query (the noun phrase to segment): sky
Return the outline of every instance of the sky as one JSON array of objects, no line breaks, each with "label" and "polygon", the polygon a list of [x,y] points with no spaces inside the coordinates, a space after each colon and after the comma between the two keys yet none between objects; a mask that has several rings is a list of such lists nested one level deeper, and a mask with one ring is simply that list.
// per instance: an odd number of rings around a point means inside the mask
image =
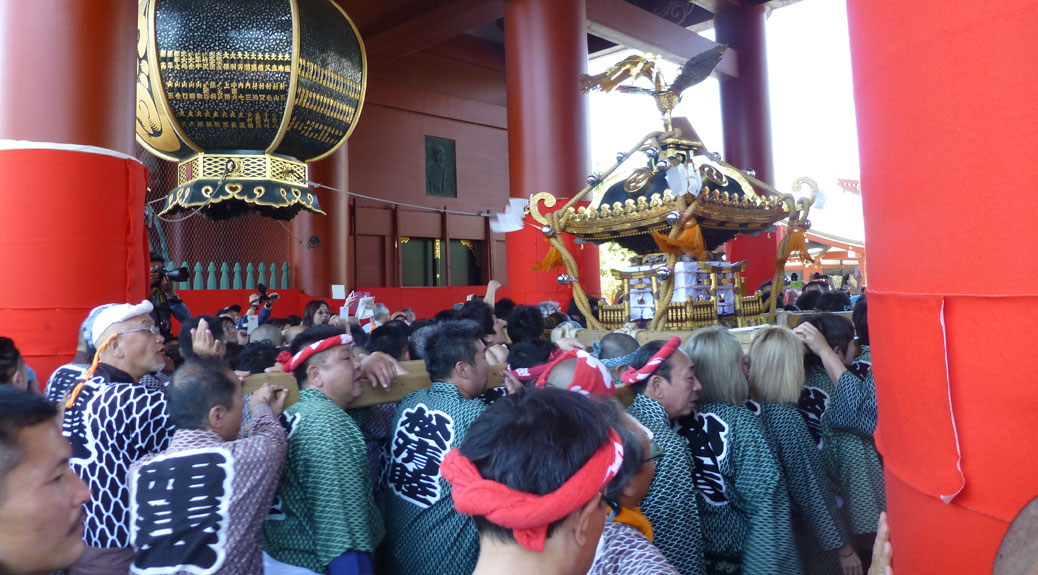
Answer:
[{"label": "sky", "polygon": [[[860,198],[842,191],[837,185],[837,179],[858,179],[860,174],[846,10],[845,2],[837,0],[805,0],[772,12],[767,23],[767,46],[775,184],[779,190],[792,193],[791,184],[799,176],[809,176],[817,182],[826,195],[823,207],[812,211],[811,219],[816,229],[855,239],[864,238]],[[600,171],[612,165],[616,152],[627,150],[639,138],[662,127],[658,112],[651,96],[593,92],[590,96],[591,116],[591,161],[593,170]],[[687,116],[711,151],[723,152],[719,83],[711,78],[685,92],[673,116]],[[628,51],[603,56],[589,61],[589,74],[598,73],[634,52]],[[668,80],[675,78],[677,65],[668,65],[664,74]],[[713,39],[712,30],[701,34]]]}]

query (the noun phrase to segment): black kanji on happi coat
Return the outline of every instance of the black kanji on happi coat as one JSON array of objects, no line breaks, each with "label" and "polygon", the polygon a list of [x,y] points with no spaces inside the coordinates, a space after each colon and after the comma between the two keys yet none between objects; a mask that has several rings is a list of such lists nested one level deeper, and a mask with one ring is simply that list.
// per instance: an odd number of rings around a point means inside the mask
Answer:
[{"label": "black kanji on happi coat", "polygon": [[230,501],[232,497],[233,457],[227,450],[216,448],[157,457],[140,468],[138,481],[131,485],[131,516],[136,518],[130,532],[136,552],[133,567],[135,572],[145,572],[151,575],[173,574],[186,571],[199,575],[207,575],[218,572],[226,556],[226,543]]},{"label": "black kanji on happi coat", "polygon": [[443,458],[451,447],[454,434],[454,420],[442,411],[430,410],[423,403],[405,411],[398,422],[391,446],[391,458],[388,474],[388,484],[400,496],[422,507],[428,507],[440,500],[442,496],[439,480],[439,468]]},{"label": "black kanji on happi coat", "polygon": [[804,385],[797,407],[807,426],[818,449],[823,449],[822,428],[822,419],[828,406],[830,394],[821,388]]},{"label": "black kanji on happi coat", "polygon": [[724,479],[720,468],[728,453],[728,437],[729,429],[728,424],[712,413],[696,413],[679,419],[674,426],[675,431],[688,441],[695,466],[695,483],[697,489],[705,501],[713,505],[726,505],[728,501]]}]

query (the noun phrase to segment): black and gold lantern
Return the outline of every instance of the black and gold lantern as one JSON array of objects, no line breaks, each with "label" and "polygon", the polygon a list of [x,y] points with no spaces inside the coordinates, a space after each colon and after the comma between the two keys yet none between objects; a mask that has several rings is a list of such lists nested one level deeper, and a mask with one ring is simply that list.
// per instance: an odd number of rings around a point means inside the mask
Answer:
[{"label": "black and gold lantern", "polygon": [[334,0],[139,0],[138,25],[137,141],[145,148],[163,159],[178,162],[178,185],[168,196],[162,215],[196,209],[210,219],[225,219],[253,211],[276,219],[291,219],[302,209],[323,213],[314,193],[307,185],[307,163],[328,156],[347,140],[358,120],[364,100],[367,67],[363,43],[353,22]]}]

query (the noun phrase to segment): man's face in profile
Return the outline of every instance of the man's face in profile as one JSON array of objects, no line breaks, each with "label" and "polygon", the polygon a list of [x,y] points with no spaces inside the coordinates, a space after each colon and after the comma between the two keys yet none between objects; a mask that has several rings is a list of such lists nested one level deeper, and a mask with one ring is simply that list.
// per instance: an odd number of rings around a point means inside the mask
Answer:
[{"label": "man's face in profile", "polygon": [[19,434],[21,457],[0,483],[0,572],[18,575],[52,572],[69,566],[81,556],[85,548],[82,540],[84,513],[82,505],[90,498],[89,487],[68,467],[68,459],[71,453],[68,443],[62,436],[57,421],[50,420],[22,429]]}]

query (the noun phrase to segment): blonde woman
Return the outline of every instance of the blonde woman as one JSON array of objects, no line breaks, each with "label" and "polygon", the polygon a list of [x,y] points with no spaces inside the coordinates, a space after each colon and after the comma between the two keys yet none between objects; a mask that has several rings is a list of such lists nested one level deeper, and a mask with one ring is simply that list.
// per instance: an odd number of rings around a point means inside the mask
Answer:
[{"label": "blonde woman", "polygon": [[792,531],[789,496],[778,460],[769,445],[760,419],[745,407],[749,390],[745,372],[745,361],[741,346],[725,328],[719,326],[694,331],[682,347],[695,366],[697,377],[702,385],[696,413],[678,420],[678,432],[688,441],[696,464],[695,475],[707,573],[715,574],[739,572],[745,575],[801,573],[801,568]]},{"label": "blonde woman", "polygon": [[797,545],[804,564],[804,572],[809,575],[862,575],[862,563],[850,542],[844,522],[838,511],[832,485],[824,469],[819,451],[804,420],[796,408],[804,382],[803,356],[806,351],[802,340],[787,327],[769,326],[754,332],[749,353],[749,385],[752,399],[746,405],[758,415],[768,438],[774,448],[786,480],[792,505]]}]

